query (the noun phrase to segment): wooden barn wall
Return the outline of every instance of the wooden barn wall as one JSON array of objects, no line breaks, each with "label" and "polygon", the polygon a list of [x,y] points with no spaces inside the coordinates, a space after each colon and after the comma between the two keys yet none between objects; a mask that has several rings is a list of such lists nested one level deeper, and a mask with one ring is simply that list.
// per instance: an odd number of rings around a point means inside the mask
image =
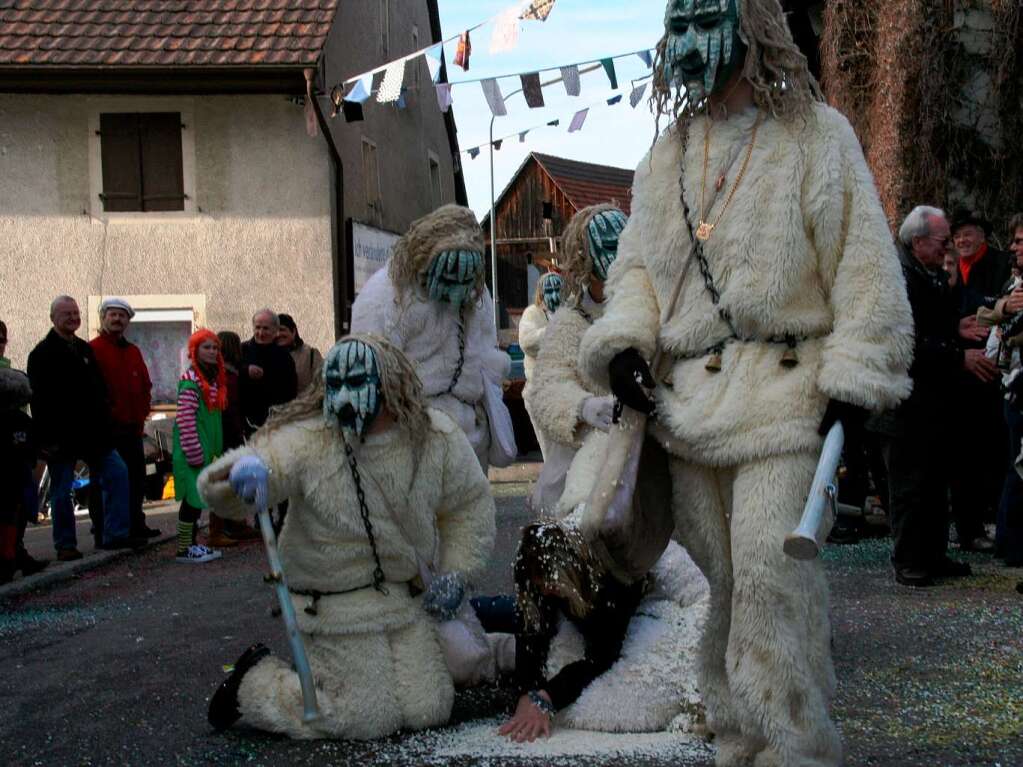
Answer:
[{"label": "wooden barn wall", "polygon": [[[543,204],[546,200],[553,203],[551,234],[557,239],[574,212],[574,207],[534,160],[519,175],[502,200],[496,212],[499,297],[505,309],[512,311],[524,309],[533,299],[528,295],[526,269],[530,252],[536,257],[550,257],[546,240],[529,241],[518,243],[501,243],[507,239],[545,238]],[[483,232],[489,248],[489,230]],[[490,265],[488,260],[488,282],[490,282]]]}]

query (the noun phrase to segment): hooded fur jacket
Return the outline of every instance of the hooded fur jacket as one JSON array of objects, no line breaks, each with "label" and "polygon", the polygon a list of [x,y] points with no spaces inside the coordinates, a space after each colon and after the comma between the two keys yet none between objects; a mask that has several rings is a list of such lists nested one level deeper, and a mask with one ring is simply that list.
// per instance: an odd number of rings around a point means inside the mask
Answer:
[{"label": "hooded fur jacket", "polygon": [[524,370],[527,381],[532,377],[533,371],[549,322],[548,314],[544,308],[533,303],[524,310],[518,325],[518,342],[524,354]]},{"label": "hooded fur jacket", "polygon": [[[304,633],[340,635],[395,629],[411,624],[422,611],[403,585],[418,576],[417,553],[439,573],[457,571],[471,577],[483,567],[492,551],[495,532],[495,508],[489,485],[462,432],[441,412],[429,410],[431,426],[422,441],[413,440],[398,427],[370,436],[354,447],[366,503],[386,581],[391,584],[386,595],[370,587],[348,593],[320,597],[315,617],[304,612],[312,597],[293,595],[299,626]],[[247,446],[229,452],[205,470],[199,478],[200,492],[219,514],[230,519],[245,519],[253,510],[234,495],[227,482],[211,483],[210,476],[227,469],[244,454],[257,454],[270,469],[270,504],[289,498],[290,507],[278,545],[290,589],[301,591],[340,592],[371,584],[375,566],[339,429],[318,416],[258,433]],[[394,516],[402,520],[401,533]]]},{"label": "hooded fur jacket", "polygon": [[452,392],[446,393],[458,368],[459,354],[458,314],[451,306],[427,299],[418,288],[409,288],[400,297],[389,275],[389,267],[378,270],[364,286],[352,307],[352,332],[377,333],[399,347],[414,364],[423,385],[423,392],[432,406],[446,412],[469,437],[474,449],[485,458],[489,435],[481,405],[484,392],[484,374],[499,382],[508,376],[511,358],[498,348],[493,316],[493,301],[485,287],[479,300],[465,310],[464,363]]},{"label": "hooded fur jacket", "polygon": [[[819,448],[817,429],[829,397],[876,411],[892,407],[909,395],[913,326],[901,269],[873,181],[851,127],[840,112],[818,103],[806,119],[789,124],[763,116],[748,168],[728,209],[717,219],[742,161],[757,114],[754,108],[712,125],[707,178],[703,179],[705,116],[693,119],[686,152],[675,129],[662,136],[636,169],[630,220],[621,236],[618,256],[608,280],[609,306],[583,339],[579,360],[584,374],[606,388],[609,362],[617,353],[634,346],[649,360],[660,344],[670,363],[655,373],[658,418],[673,454],[707,465],[731,465],[771,455]],[[701,213],[701,183],[713,198],[716,179],[723,174],[727,180],[705,217],[718,223],[704,249],[710,272],[739,335],[747,340],[726,343],[720,373],[705,370],[708,349],[731,335],[712,302],[697,263],[690,264],[672,317],[662,326],[659,316],[692,253],[679,194],[679,157],[683,157],[684,191],[695,227]],[[789,369],[778,364],[787,345],[768,340],[793,335],[799,364]]]}]

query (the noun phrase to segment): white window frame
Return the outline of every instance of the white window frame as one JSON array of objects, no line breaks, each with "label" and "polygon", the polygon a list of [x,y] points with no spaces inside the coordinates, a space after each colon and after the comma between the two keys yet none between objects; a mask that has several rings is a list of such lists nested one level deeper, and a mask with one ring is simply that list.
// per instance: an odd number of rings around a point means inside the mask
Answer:
[{"label": "white window frame", "polygon": [[[198,214],[196,198],[195,117],[194,99],[181,97],[96,97],[88,99],[88,118],[89,212],[92,217],[100,220],[135,219],[142,217],[153,219],[168,219],[193,217]],[[183,192],[185,196],[183,211],[106,211],[103,204],[102,141],[100,134],[100,114],[105,113],[148,113],[152,112],[176,112],[180,114],[183,127],[181,131]]]}]

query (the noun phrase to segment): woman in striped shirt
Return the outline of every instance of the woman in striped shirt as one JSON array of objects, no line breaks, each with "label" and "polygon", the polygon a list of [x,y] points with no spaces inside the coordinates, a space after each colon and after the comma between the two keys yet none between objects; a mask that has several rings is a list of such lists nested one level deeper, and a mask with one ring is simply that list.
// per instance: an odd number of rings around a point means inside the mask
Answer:
[{"label": "woman in striped shirt", "polygon": [[178,541],[176,561],[187,563],[204,563],[221,557],[220,551],[198,544],[196,540],[196,525],[200,517],[204,504],[196,488],[196,481],[200,472],[223,452],[222,413],[227,403],[226,374],[218,337],[210,330],[200,329],[191,336],[188,345],[190,364],[178,383],[176,423],[174,429],[174,444],[173,461],[176,499],[181,501],[178,522]]}]

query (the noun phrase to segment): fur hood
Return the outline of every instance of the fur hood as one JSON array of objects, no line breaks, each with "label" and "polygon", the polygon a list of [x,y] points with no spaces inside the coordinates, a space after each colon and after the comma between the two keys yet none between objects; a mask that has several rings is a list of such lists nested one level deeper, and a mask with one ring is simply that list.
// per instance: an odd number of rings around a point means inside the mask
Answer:
[{"label": "fur hood", "polygon": [[[395,245],[388,266],[388,272],[392,282],[401,294],[407,289],[420,287],[423,277],[433,257],[442,251],[466,250],[484,253],[484,243],[481,229],[473,212],[466,207],[448,204],[415,221]],[[484,272],[480,272],[475,291],[480,292],[484,283]]]}]

